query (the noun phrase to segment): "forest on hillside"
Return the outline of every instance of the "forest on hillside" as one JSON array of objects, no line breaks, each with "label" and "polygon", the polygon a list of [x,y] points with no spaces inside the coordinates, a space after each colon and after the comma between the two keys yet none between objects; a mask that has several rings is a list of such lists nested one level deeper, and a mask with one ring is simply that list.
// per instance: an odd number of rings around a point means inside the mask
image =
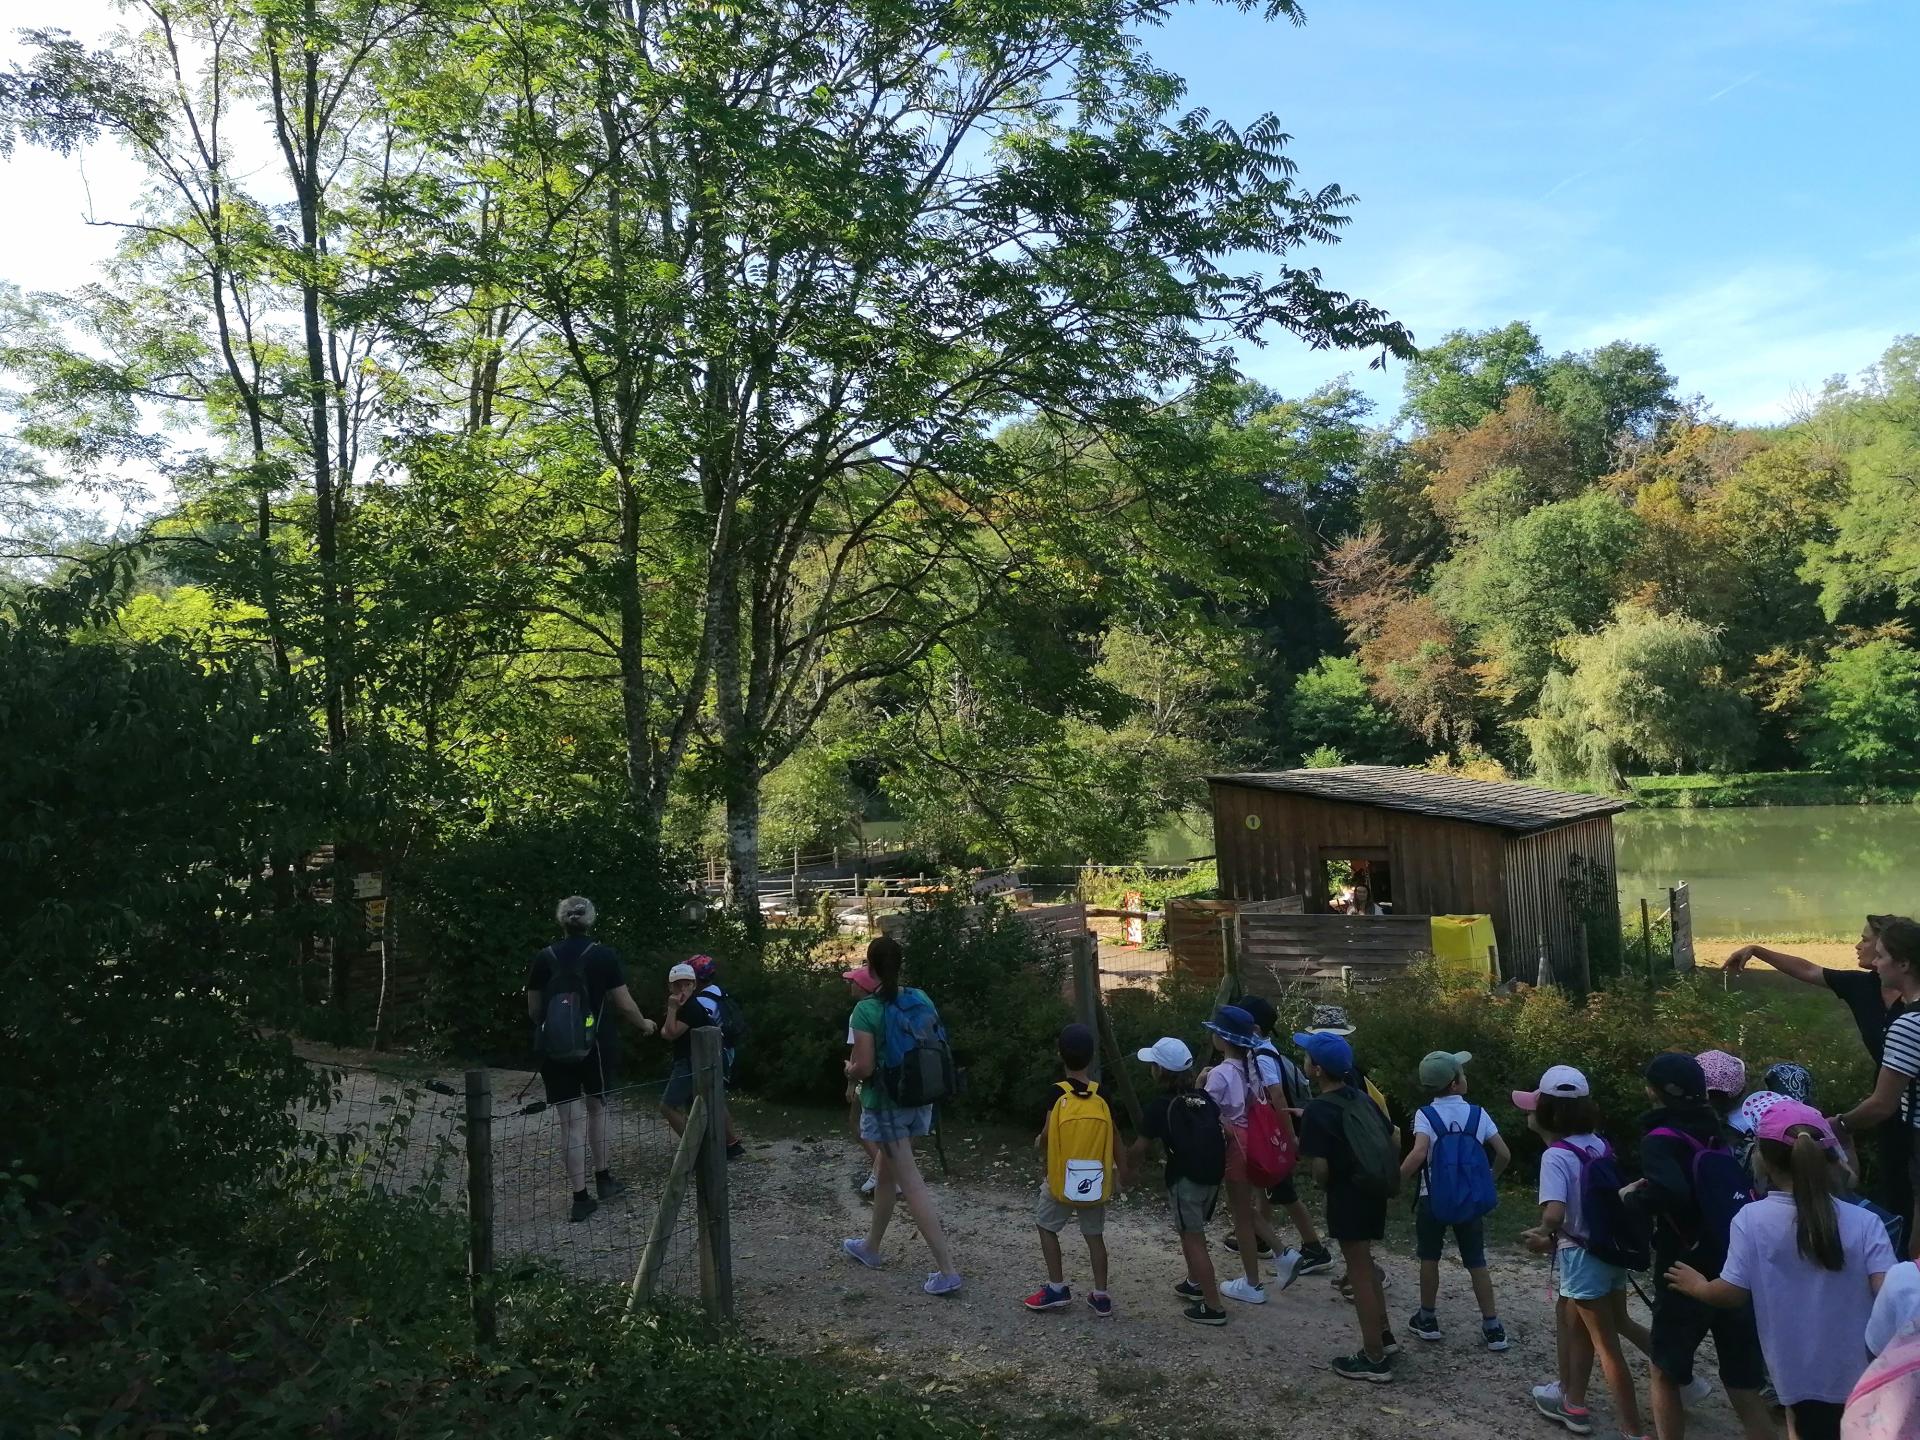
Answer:
[{"label": "forest on hillside", "polygon": [[[1631,773],[1803,769],[1876,777],[1920,767],[1920,341],[1897,340],[1864,376],[1832,382],[1780,427],[1729,424],[1634,338],[1563,354],[1523,323],[1423,342],[1287,256],[1337,240],[1349,197],[1299,186],[1275,121],[1234,128],[1175,110],[1178,94],[1100,4],[1030,34],[959,16],[999,46],[991,77],[959,69],[876,14],[815,45],[748,5],[732,33],[686,17],[654,34],[566,4],[502,10],[363,2],[306,10],[178,4],[98,54],[53,33],[0,90],[10,142],[122,145],[146,175],[107,273],[73,295],[0,293],[7,418],[0,498],[8,615],[88,644],[163,650],[194,666],[256,665],[263,686],[306,707],[329,763],[325,829],[394,855],[553,816],[636,831],[648,845],[755,859],[844,842],[885,816],[932,858],[967,863],[1131,858],[1158,817],[1196,804],[1208,770],[1384,760],[1607,787]],[[1406,368],[1402,406],[1380,410],[1346,380],[1287,397],[1241,378],[1234,345],[1279,332]],[[145,496],[137,528],[102,533],[100,498]],[[1082,88],[1036,102],[1070,50]],[[784,99],[741,106],[746,75]],[[1257,275],[1217,257],[1265,254]]]}]

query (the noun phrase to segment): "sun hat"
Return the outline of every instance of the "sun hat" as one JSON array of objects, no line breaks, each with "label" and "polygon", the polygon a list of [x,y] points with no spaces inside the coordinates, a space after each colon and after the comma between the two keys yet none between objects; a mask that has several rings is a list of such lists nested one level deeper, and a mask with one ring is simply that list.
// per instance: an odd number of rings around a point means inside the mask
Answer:
[{"label": "sun hat", "polygon": [[1672,1051],[1656,1055],[1644,1071],[1645,1081],[1665,1099],[1672,1101],[1704,1101],[1707,1088],[1706,1075],[1699,1061],[1691,1055]]},{"label": "sun hat", "polygon": [[1260,1033],[1271,1036],[1278,1019],[1277,1012],[1272,1003],[1262,996],[1249,994],[1236,997],[1231,1004],[1249,1015]]},{"label": "sun hat", "polygon": [[881,983],[868,966],[862,965],[841,972],[841,978],[852,985],[866,995],[870,996],[878,992]]},{"label": "sun hat", "polygon": [[690,958],[688,963],[694,973],[695,978],[703,981],[711,977],[717,969],[717,963],[712,956],[704,954],[697,954]]},{"label": "sun hat", "polygon": [[1293,1035],[1294,1043],[1306,1053],[1310,1061],[1320,1069],[1334,1076],[1344,1078],[1352,1074],[1354,1066],[1354,1057],[1351,1047],[1344,1037],[1327,1031],[1310,1031]]},{"label": "sun hat", "polygon": [[1349,1037],[1355,1029],[1345,1009],[1339,1006],[1328,1004],[1314,1005],[1307,1028],[1307,1033],[1322,1033]]},{"label": "sun hat", "polygon": [[1205,1028],[1235,1046],[1249,1050],[1258,1048],[1261,1042],[1253,1032],[1255,1028],[1254,1018],[1244,1010],[1232,1005],[1224,1005],[1217,1008],[1212,1019],[1202,1023]]},{"label": "sun hat", "polygon": [[1757,1126],[1757,1135],[1761,1140],[1792,1143],[1791,1130],[1803,1127],[1813,1130],[1825,1149],[1837,1148],[1838,1142],[1825,1118],[1813,1107],[1788,1099],[1769,1107],[1761,1117]]},{"label": "sun hat", "polygon": [[1523,1111],[1530,1112],[1536,1110],[1542,1098],[1586,1098],[1591,1092],[1587,1078],[1576,1068],[1565,1065],[1556,1065],[1543,1072],[1537,1089],[1530,1091],[1514,1091],[1510,1093],[1514,1104]]},{"label": "sun hat", "polygon": [[1471,1052],[1454,1052],[1434,1051],[1423,1057],[1418,1068],[1418,1081],[1424,1089],[1440,1089],[1452,1084],[1463,1072],[1464,1065],[1472,1059]]},{"label": "sun hat", "polygon": [[1793,1103],[1793,1096],[1771,1090],[1755,1091],[1743,1100],[1737,1113],[1738,1120],[1748,1134],[1756,1132],[1761,1118],[1773,1108],[1784,1103]]},{"label": "sun hat", "polygon": [[692,965],[683,962],[672,967],[667,974],[668,983],[674,983],[680,981],[697,981],[697,976]]},{"label": "sun hat", "polygon": [[1767,1089],[1803,1103],[1811,1103],[1814,1090],[1813,1076],[1806,1067],[1792,1062],[1780,1062],[1768,1067],[1762,1078],[1762,1083]]},{"label": "sun hat", "polygon": [[1154,1064],[1171,1073],[1184,1073],[1193,1067],[1193,1055],[1186,1043],[1174,1037],[1162,1037],[1152,1045],[1137,1051],[1137,1057],[1140,1061]]},{"label": "sun hat", "polygon": [[1695,1057],[1705,1076],[1707,1090],[1731,1096],[1739,1096],[1746,1089],[1746,1070],[1744,1064],[1738,1057],[1720,1050],[1710,1050]]}]

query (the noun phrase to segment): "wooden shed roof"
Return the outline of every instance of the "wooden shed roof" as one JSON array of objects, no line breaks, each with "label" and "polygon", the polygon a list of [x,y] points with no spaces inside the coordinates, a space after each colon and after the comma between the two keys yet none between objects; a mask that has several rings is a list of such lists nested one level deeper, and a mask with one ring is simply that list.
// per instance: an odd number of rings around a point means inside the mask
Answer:
[{"label": "wooden shed roof", "polygon": [[1337,802],[1377,806],[1451,820],[1485,825],[1517,833],[1536,832],[1624,810],[1628,803],[1609,797],[1566,792],[1508,782],[1485,781],[1398,767],[1355,765],[1340,767],[1208,776],[1211,783],[1285,791]]}]

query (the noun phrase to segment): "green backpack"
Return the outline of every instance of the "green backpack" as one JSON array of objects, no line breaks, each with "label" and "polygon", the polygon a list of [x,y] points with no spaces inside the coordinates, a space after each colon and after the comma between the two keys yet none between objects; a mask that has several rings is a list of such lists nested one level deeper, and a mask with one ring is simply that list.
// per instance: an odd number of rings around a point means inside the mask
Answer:
[{"label": "green backpack", "polygon": [[1347,1183],[1360,1195],[1385,1202],[1397,1195],[1400,1187],[1399,1155],[1393,1141],[1391,1126],[1365,1092],[1351,1088],[1321,1096],[1338,1110],[1342,1137],[1352,1161]]}]

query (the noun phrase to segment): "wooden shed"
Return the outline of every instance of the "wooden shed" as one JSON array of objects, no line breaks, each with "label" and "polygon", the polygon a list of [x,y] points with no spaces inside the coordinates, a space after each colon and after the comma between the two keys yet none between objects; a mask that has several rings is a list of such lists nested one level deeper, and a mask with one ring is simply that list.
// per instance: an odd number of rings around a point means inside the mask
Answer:
[{"label": "wooden shed", "polygon": [[1533,979],[1543,943],[1563,980],[1585,975],[1579,913],[1567,897],[1567,882],[1576,870],[1603,889],[1604,914],[1617,925],[1618,912],[1612,815],[1627,807],[1617,799],[1384,766],[1348,766],[1209,777],[1222,895],[1244,903],[1302,896],[1307,913],[1329,911],[1333,877],[1341,865],[1369,886],[1373,902],[1398,915],[1489,914],[1493,919],[1503,972],[1509,978]]}]

